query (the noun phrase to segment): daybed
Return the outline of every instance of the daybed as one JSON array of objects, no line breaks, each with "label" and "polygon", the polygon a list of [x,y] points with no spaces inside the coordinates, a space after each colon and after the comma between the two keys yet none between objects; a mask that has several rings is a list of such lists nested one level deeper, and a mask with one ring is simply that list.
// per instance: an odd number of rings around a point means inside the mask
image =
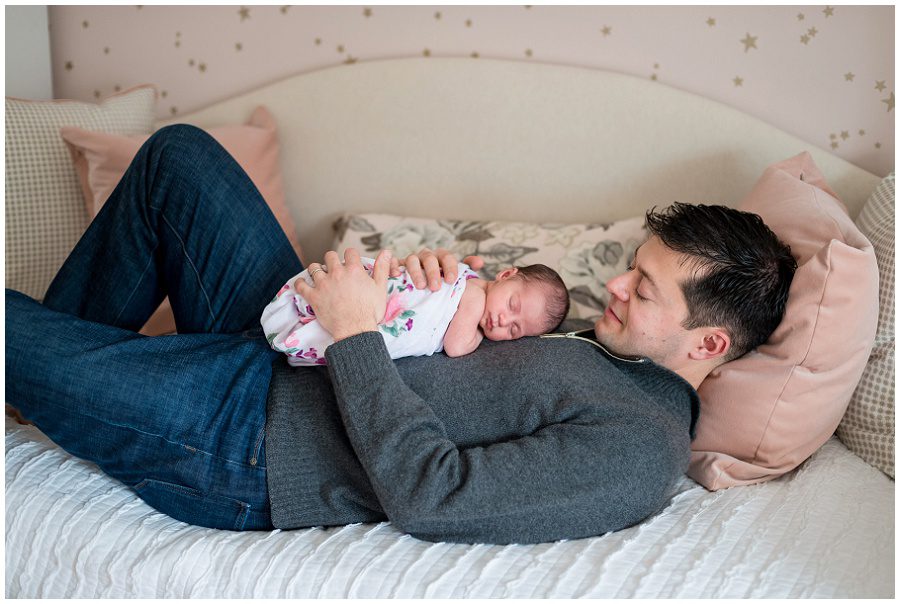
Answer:
[{"label": "daybed", "polygon": [[[185,122],[211,128],[244,123],[259,106],[265,106],[277,127],[280,172],[256,183],[262,191],[281,190],[290,213],[279,218],[296,232],[305,260],[316,260],[330,247],[391,245],[398,252],[425,244],[443,244],[499,262],[547,255],[568,271],[576,316],[589,318],[603,296],[602,287],[577,271],[598,260],[611,270],[621,268],[640,237],[643,210],[675,201],[739,205],[769,165],[806,152],[828,182],[816,190],[835,194],[855,219],[874,192],[890,185],[890,265],[879,255],[883,290],[875,351],[889,348],[890,388],[875,394],[890,412],[889,467],[856,454],[830,430],[799,458],[713,461],[703,467],[725,481],[704,486],[685,475],[665,509],[629,529],[584,540],[531,545],[467,545],[423,542],[398,532],[390,523],[284,531],[239,533],[188,526],[152,510],[126,487],[57,447],[33,426],[6,419],[6,597],[892,597],[894,593],[894,497],[893,466],[893,295],[884,294],[885,276],[893,273],[893,184],[738,111],[658,83],[614,73],[566,67],[475,59],[409,59],[360,63],[301,74],[167,122],[152,123],[152,88],[131,90],[97,108],[7,100],[7,284],[40,299],[51,275],[90,218],[92,176],[99,169],[88,145],[58,135],[60,125],[122,135],[145,135],[166,123]],[[40,179],[16,178],[53,163],[75,208],[13,187]],[[40,114],[47,123],[43,157],[10,144],[22,138],[20,113]],[[845,409],[871,349],[876,320],[870,316],[871,333],[855,354],[863,357],[851,383],[842,383]],[[64,223],[65,230],[53,236],[56,246],[40,243],[40,230]],[[116,120],[96,119],[92,111],[115,111]],[[750,468],[763,468],[761,475],[747,479]],[[606,233],[586,244],[587,233]],[[889,313],[889,346],[883,347]]]}]

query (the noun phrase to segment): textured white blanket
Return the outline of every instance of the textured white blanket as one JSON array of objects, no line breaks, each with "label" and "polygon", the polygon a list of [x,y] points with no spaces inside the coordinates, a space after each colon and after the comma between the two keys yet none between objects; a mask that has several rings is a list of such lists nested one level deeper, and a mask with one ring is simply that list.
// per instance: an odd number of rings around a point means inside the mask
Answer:
[{"label": "textured white blanket", "polygon": [[147,598],[278,597],[409,597],[631,598],[694,597],[892,597],[894,593],[894,483],[833,439],[797,471],[772,482],[710,493],[685,477],[669,507],[636,527],[590,539],[526,546],[431,544],[403,535],[387,523],[326,529],[241,533],[191,527],[154,511],[120,483],[103,475],[96,466],[71,457],[34,428],[6,421],[6,598],[140,597]]}]

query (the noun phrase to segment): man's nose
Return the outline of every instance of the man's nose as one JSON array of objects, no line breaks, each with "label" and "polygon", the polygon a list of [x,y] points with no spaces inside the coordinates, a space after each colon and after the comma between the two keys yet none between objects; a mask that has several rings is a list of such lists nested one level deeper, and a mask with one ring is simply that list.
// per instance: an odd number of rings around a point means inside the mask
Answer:
[{"label": "man's nose", "polygon": [[632,285],[631,272],[626,272],[615,277],[606,282],[606,289],[612,294],[623,301],[628,301]]}]

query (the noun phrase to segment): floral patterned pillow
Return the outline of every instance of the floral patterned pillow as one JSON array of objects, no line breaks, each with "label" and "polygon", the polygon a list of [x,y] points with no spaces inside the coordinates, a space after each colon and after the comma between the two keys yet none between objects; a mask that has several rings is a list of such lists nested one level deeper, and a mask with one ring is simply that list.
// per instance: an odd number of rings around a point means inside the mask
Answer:
[{"label": "floral patterned pillow", "polygon": [[348,246],[370,255],[387,247],[398,257],[404,257],[425,247],[434,249],[440,247],[453,251],[461,261],[467,255],[480,255],[486,261],[480,276],[490,279],[506,267],[542,263],[558,271],[569,290],[572,307],[567,318],[597,319],[601,316],[609,297],[604,285],[607,280],[625,271],[632,259],[636,249],[647,237],[643,216],[608,224],[593,223],[589,224],[527,223],[492,221],[483,222],[413,218],[382,214],[347,214],[337,221],[334,247],[341,255]]}]

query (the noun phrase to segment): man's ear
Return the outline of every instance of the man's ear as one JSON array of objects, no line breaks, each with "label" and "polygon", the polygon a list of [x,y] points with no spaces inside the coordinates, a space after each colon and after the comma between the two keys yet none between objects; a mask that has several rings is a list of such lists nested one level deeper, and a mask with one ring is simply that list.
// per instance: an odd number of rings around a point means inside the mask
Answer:
[{"label": "man's ear", "polygon": [[511,267],[502,271],[495,276],[495,281],[502,281],[511,277],[515,275],[519,270],[515,267]]},{"label": "man's ear", "polygon": [[731,345],[730,336],[724,329],[717,328],[700,329],[698,335],[699,339],[696,345],[691,351],[689,357],[695,360],[709,360],[723,357],[730,351]]}]

